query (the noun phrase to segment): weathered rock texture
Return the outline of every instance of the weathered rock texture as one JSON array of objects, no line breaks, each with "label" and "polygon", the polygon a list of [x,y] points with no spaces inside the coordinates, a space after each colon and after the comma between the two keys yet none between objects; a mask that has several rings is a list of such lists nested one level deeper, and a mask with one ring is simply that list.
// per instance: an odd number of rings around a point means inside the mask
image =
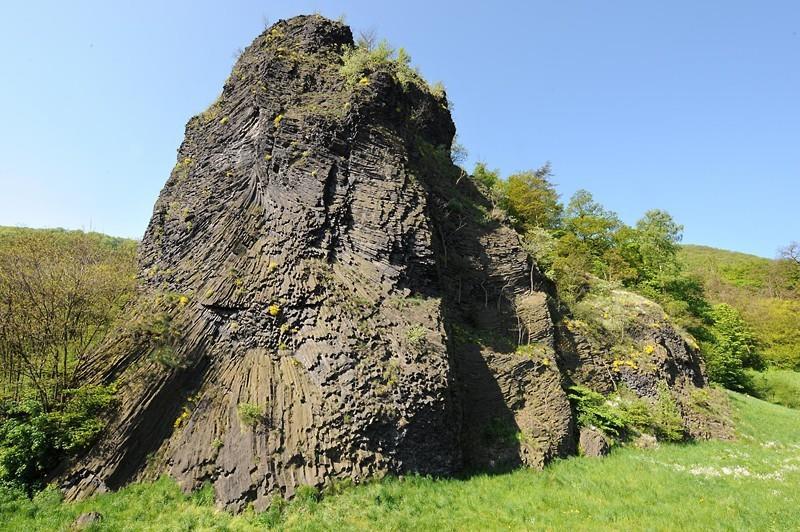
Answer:
[{"label": "weathered rock texture", "polygon": [[176,166],[159,197],[140,249],[140,291],[129,312],[129,319],[103,347],[87,374],[119,385],[120,402],[103,439],[62,474],[63,487],[70,499],[119,487],[129,481],[169,473],[187,490],[212,482],[220,505],[237,511],[250,502],[262,509],[276,495],[291,496],[299,486],[409,472],[444,475],[466,471],[542,465],[550,459],[577,451],[574,416],[564,390],[567,381],[590,382],[601,391],[621,380],[647,395],[659,378],[701,387],[705,382],[696,352],[666,323],[641,333],[653,338],[659,359],[655,366],[619,373],[597,361],[597,346],[557,324],[554,290],[522,249],[517,234],[494,215],[490,202],[448,158],[455,129],[443,93],[437,96],[422,83],[400,79],[390,64],[374,69],[353,85],[341,76],[342,51],[353,43],[350,28],[314,15],[278,22],[243,52],[215,105],[188,123]]},{"label": "weathered rock texture", "polygon": [[600,431],[592,427],[584,427],[580,429],[579,438],[579,451],[583,456],[592,457],[602,457],[608,455],[610,451],[610,444],[608,438]]}]

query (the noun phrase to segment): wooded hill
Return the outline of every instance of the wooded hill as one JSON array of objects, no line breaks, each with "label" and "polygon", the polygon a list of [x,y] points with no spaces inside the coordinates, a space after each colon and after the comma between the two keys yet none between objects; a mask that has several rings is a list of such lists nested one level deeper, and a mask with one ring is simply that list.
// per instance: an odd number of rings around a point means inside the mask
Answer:
[{"label": "wooded hill", "polygon": [[702,280],[707,299],[713,303],[725,303],[737,310],[752,329],[763,357],[767,363],[781,367],[800,369],[800,272],[789,261],[768,259],[748,254],[695,245],[683,245],[678,256],[689,274],[696,276]]}]

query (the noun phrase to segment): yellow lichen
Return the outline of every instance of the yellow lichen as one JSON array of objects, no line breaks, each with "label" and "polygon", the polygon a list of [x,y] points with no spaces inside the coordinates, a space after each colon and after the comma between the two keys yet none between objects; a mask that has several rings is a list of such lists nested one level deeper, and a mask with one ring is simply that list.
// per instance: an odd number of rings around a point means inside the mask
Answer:
[{"label": "yellow lichen", "polygon": [[283,120],[283,116],[282,114],[278,114],[273,120],[274,125],[276,128],[280,126],[281,121]]},{"label": "yellow lichen", "polygon": [[173,426],[177,429],[184,425],[190,416],[190,412],[185,406],[182,412],[175,420]]},{"label": "yellow lichen", "polygon": [[277,304],[273,304],[268,307],[268,313],[272,316],[274,317],[280,314],[281,309],[279,305]]}]

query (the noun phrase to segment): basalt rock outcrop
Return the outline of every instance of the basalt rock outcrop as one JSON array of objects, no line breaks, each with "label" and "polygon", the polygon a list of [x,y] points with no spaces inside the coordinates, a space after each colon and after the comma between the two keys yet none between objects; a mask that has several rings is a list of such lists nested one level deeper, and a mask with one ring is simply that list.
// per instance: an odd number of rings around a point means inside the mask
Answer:
[{"label": "basalt rock outcrop", "polygon": [[176,165],[158,199],[139,251],[140,287],[124,321],[84,371],[97,382],[117,382],[119,402],[100,441],[59,476],[68,498],[76,498],[167,473],[188,490],[212,482],[219,504],[235,511],[250,503],[262,509],[276,496],[291,497],[299,486],[407,473],[443,475],[541,465],[577,450],[577,428],[565,387],[576,381],[603,390],[623,381],[646,396],[664,378],[676,389],[706,384],[697,351],[666,322],[628,334],[653,344],[651,365],[619,367],[602,356],[604,346],[559,318],[556,292],[480,189],[448,157],[455,130],[443,92],[431,90],[415,73],[393,62],[368,65],[355,81],[342,75],[343,54],[354,44],[349,27],[314,15],[279,22],[259,36],[241,55],[217,102],[189,121]]}]

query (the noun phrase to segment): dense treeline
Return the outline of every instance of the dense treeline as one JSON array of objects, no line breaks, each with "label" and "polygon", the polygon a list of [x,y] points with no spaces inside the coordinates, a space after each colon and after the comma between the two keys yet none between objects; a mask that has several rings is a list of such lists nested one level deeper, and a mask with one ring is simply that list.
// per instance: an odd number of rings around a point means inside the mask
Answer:
[{"label": "dense treeline", "polygon": [[[482,163],[477,163],[472,176],[488,193],[499,216],[506,216],[521,234],[528,251],[555,281],[561,298],[568,307],[574,307],[601,282],[626,288],[660,303],[675,322],[694,335],[699,341],[711,379],[737,391],[753,389],[746,368],[763,369],[767,363],[783,367],[800,367],[799,343],[785,337],[798,334],[788,321],[799,319],[797,309],[787,309],[784,320],[776,320],[772,327],[774,335],[784,335],[782,339],[773,338],[770,349],[743,314],[746,305],[738,305],[724,298],[708,298],[705,287],[712,280],[687,267],[681,245],[683,228],[664,210],[649,210],[633,227],[623,223],[617,214],[601,206],[588,191],[579,190],[564,205],[551,179],[550,166],[510,175],[505,179]],[[784,249],[782,261],[768,261],[772,268],[763,274],[763,289],[787,297],[798,297],[800,282],[800,245],[793,244]]]},{"label": "dense treeline", "polygon": [[104,337],[121,308],[134,291],[136,242],[77,231],[0,228],[0,481],[13,481],[33,490],[45,475],[65,455],[88,445],[103,427],[100,413],[113,400],[113,387],[87,386],[77,381],[76,374]]}]

